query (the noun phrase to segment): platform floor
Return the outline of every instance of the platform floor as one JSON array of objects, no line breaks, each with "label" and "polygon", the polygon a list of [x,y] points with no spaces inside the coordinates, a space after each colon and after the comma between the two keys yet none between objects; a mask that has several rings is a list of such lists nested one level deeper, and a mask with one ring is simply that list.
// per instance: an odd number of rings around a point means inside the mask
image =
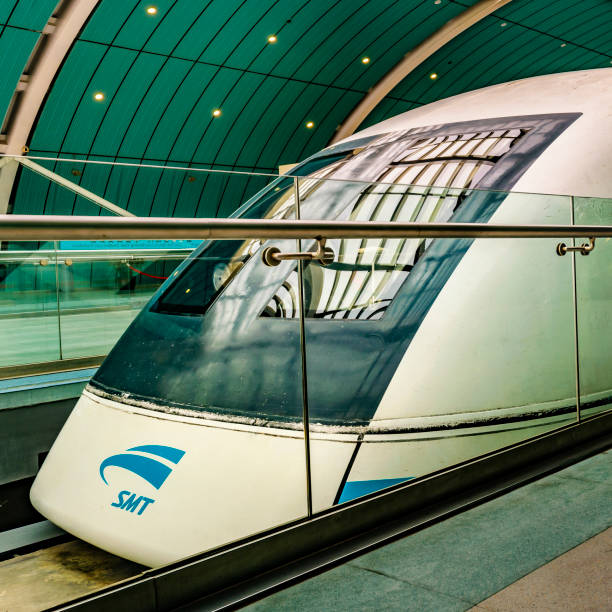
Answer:
[{"label": "platform floor", "polygon": [[359,557],[320,575],[276,593],[245,608],[253,612],[292,610],[341,611],[345,610],[464,611],[554,610],[591,611],[612,610],[612,450],[603,453]]},{"label": "platform floor", "polygon": [[532,609],[536,606],[542,610],[562,610],[566,608],[599,611],[612,610],[612,528],[609,528],[524,577],[472,608],[474,612],[484,610],[506,612]]},{"label": "platform floor", "polygon": [[140,301],[125,307],[95,311],[64,311],[58,323],[58,317],[43,313],[36,316],[0,317],[0,367],[60,360],[60,328],[61,330],[61,358],[65,359],[106,354],[140,311],[144,303]]}]

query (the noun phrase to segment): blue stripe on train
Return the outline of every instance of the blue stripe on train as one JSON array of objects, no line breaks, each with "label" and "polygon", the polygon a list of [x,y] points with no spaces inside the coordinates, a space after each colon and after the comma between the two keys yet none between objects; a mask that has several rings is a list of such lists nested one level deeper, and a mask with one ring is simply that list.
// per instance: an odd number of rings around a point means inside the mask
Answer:
[{"label": "blue stripe on train", "polygon": [[400,483],[413,479],[413,477],[408,477],[406,478],[378,479],[372,480],[346,482],[339,500],[338,503],[343,503],[391,486]]}]

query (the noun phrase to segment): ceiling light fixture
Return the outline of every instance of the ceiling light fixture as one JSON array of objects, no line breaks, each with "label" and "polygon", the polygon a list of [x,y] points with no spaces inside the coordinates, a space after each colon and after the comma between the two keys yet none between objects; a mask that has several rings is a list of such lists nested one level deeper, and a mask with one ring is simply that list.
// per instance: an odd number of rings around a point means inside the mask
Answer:
[{"label": "ceiling light fixture", "polygon": [[93,98],[97,101],[102,101],[106,98],[105,97],[104,93],[100,92],[95,92]]},{"label": "ceiling light fixture", "polygon": [[366,56],[367,57],[363,57],[361,61],[363,64],[367,64],[370,63],[370,58]]},{"label": "ceiling light fixture", "polygon": [[273,44],[277,42],[277,40],[278,40],[276,35],[272,34],[267,39],[268,43]]},{"label": "ceiling light fixture", "polygon": [[309,121],[305,124],[306,128],[310,129],[314,128],[315,125],[313,121]]},{"label": "ceiling light fixture", "polygon": [[212,112],[213,117],[218,117],[222,115],[221,110],[217,108],[218,109],[214,109]]},{"label": "ceiling light fixture", "polygon": [[437,79],[438,77],[437,73],[434,72],[429,75],[429,77],[432,81],[433,80]]},{"label": "ceiling light fixture", "polygon": [[561,43],[560,47],[565,47],[566,45],[565,41],[564,43]]},{"label": "ceiling light fixture", "polygon": [[153,6],[149,6],[146,10],[147,14],[152,15],[150,16],[156,15],[158,11],[157,7]]},{"label": "ceiling light fixture", "polygon": [[502,22],[500,25],[502,26],[500,27],[504,27],[508,25],[507,24],[506,22]]}]

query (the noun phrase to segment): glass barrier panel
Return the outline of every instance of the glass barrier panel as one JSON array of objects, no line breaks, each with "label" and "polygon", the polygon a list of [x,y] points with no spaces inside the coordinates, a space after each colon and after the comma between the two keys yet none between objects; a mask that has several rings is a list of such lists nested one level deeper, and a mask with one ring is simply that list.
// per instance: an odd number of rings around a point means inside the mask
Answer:
[{"label": "glass barrier panel", "polygon": [[[203,167],[192,168],[144,166],[131,163],[106,163],[95,160],[34,158],[28,158],[34,167],[19,166],[12,212],[17,214],[78,215],[118,215],[125,211],[139,216],[227,216],[238,208],[247,195],[269,183],[274,176],[234,172],[209,171]],[[38,353],[41,361],[49,361],[48,355],[54,355],[53,360],[105,355],[164,280],[189,253],[200,244],[201,240],[77,241],[63,240],[56,243],[3,242],[0,253],[58,249],[57,271],[54,266],[52,276],[58,285],[48,296],[56,314],[53,324],[59,333],[56,350],[50,352],[48,345]],[[269,215],[282,216],[287,206],[285,195],[291,180],[277,177],[273,185],[243,206],[243,215],[256,217],[266,214],[270,205],[277,206]],[[16,351],[6,348],[6,366],[23,362],[17,354],[14,363],[10,363]],[[224,264],[220,262],[217,271],[218,276],[227,275],[232,270],[221,270]],[[8,292],[5,309],[11,310]],[[34,355],[22,359],[39,359]],[[40,281],[31,280],[38,287]]]},{"label": "glass barrier panel", "polygon": [[[32,496],[53,509],[53,520],[67,529],[78,522],[81,538],[140,563],[155,566],[233,542],[302,517],[330,507],[420,477],[576,421],[576,374],[572,258],[557,256],[555,239],[384,239],[365,237],[359,239],[174,241],[65,241],[37,244],[4,243],[0,256],[0,366],[109,354],[84,393],[38,477]],[[236,209],[254,183],[267,188],[241,206],[237,215],[244,218],[516,224],[570,224],[573,206],[567,197],[488,191],[472,188],[490,171],[487,160],[421,161],[419,151],[369,170],[369,180],[351,180],[373,164],[358,150],[334,154],[305,166],[298,178],[205,173],[200,169],[151,168],[54,160],[45,166],[134,214],[148,216],[226,216]],[[606,406],[607,397],[600,373],[604,348],[604,297],[594,268],[586,268],[600,251],[587,258],[576,257],[582,400],[587,415]],[[108,210],[29,169],[22,168],[15,213],[112,214]],[[163,459],[166,477],[158,482],[119,473],[110,458],[153,456]],[[156,516],[156,521],[130,522],[127,539],[114,540],[105,529],[125,517]],[[318,250],[330,256],[310,261],[273,261],[267,254]],[[576,223],[598,223],[579,216],[598,214],[603,224],[607,208],[575,201]],[[60,462],[76,448],[87,449],[79,462]],[[26,202],[47,202],[44,210],[19,209]],[[80,502],[66,503],[77,490]],[[305,432],[304,409],[310,422]]]},{"label": "glass barrier panel", "polygon": [[[612,356],[609,349],[612,344],[612,322],[609,310],[612,299],[612,286],[609,280],[612,274],[612,238],[598,238],[595,242],[595,248],[587,257],[577,253],[568,255],[567,258],[574,257],[576,269],[576,290],[580,393],[581,419],[609,409],[612,403]],[[576,225],[612,225],[612,199],[573,197],[574,221]],[[574,245],[588,244],[588,239],[575,238]]]},{"label": "glass barrier panel", "polygon": [[107,354],[137,314],[174,270],[192,251],[199,241],[58,241],[58,285],[61,322],[63,359]]},{"label": "glass barrier panel", "polygon": [[[551,239],[367,239],[326,241],[335,259],[326,266],[316,261],[303,263],[305,334],[313,506],[315,511],[451,466],[576,421],[576,410],[571,262],[556,255],[556,241]],[[305,179],[299,183],[302,219],[330,218],[367,221],[488,222],[499,224],[570,224],[570,198],[482,191],[460,188],[321,181],[315,186]],[[286,296],[294,293],[298,275],[295,265],[268,305],[272,316],[284,318],[290,310]],[[312,251],[312,242],[302,246]]]},{"label": "glass barrier panel", "polygon": [[[270,268],[262,261],[260,239],[204,241],[182,263],[164,261],[171,250],[156,260],[149,256],[127,261],[125,248],[118,261],[109,257],[108,246],[101,262],[88,260],[84,249],[59,250],[67,271],[61,286],[70,284],[62,303],[62,321],[68,347],[78,347],[79,334],[105,336],[104,319],[112,321],[124,308],[132,316],[131,305],[152,290],[142,273],[166,278],[120,337],[92,379],[50,453],[32,489],[32,499],[53,508],[55,522],[68,530],[72,521],[80,523],[80,537],[111,552],[152,567],[233,542],[302,517],[308,513],[299,319],[279,322],[260,315],[273,292],[292,268],[292,261]],[[281,179],[242,210],[243,217],[295,218],[295,202],[292,179]],[[115,467],[142,463],[143,452],[147,457],[157,454],[171,471],[162,487],[152,472],[150,484]],[[76,447],[87,449],[79,461],[64,465],[59,461]],[[98,313],[78,313],[86,308],[104,310],[97,329],[88,321]],[[268,243],[284,251],[295,248],[295,240],[279,240]],[[129,525],[118,542],[114,537],[116,524]],[[79,503],[66,503],[72,491],[79,491]],[[67,267],[66,254],[74,258]]]},{"label": "glass barrier panel", "polygon": [[56,289],[57,268],[55,251],[51,249],[36,251],[0,251],[0,367],[28,364],[61,359],[60,332],[58,313],[58,297]]}]

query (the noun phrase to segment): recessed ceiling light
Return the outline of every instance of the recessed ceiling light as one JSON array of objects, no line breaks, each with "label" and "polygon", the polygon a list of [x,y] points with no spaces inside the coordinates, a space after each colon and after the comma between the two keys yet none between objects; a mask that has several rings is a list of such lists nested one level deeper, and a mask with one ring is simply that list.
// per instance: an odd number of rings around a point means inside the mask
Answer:
[{"label": "recessed ceiling light", "polygon": [[313,121],[309,121],[304,125],[309,129],[315,128],[314,127],[315,125]]},{"label": "recessed ceiling light", "polygon": [[267,43],[273,44],[277,42],[277,36],[273,34],[274,35],[270,35],[267,40],[269,42]]},{"label": "recessed ceiling light", "polygon": [[367,64],[370,63],[370,58],[366,56],[362,58],[361,61],[363,64]]},{"label": "recessed ceiling light", "polygon": [[433,80],[437,79],[438,77],[437,73],[434,72],[429,75],[429,77],[432,81]]},{"label": "recessed ceiling light", "polygon": [[502,22],[500,25],[502,26],[500,27],[504,27],[508,25],[507,24],[506,22]]},{"label": "recessed ceiling light", "polygon": [[105,97],[104,93],[100,92],[95,92],[93,98],[97,101],[102,101],[106,98]]},{"label": "recessed ceiling light", "polygon": [[218,109],[214,109],[212,112],[213,117],[218,117],[222,115],[221,110],[217,108]]},{"label": "recessed ceiling light", "polygon": [[149,6],[146,10],[147,14],[152,15],[156,15],[158,11],[157,7],[153,6]]},{"label": "recessed ceiling light", "polygon": [[560,47],[565,47],[566,45],[566,43],[561,43]]},{"label": "recessed ceiling light", "polygon": [[441,4],[441,0],[435,0],[434,3],[436,5],[437,5]]}]

